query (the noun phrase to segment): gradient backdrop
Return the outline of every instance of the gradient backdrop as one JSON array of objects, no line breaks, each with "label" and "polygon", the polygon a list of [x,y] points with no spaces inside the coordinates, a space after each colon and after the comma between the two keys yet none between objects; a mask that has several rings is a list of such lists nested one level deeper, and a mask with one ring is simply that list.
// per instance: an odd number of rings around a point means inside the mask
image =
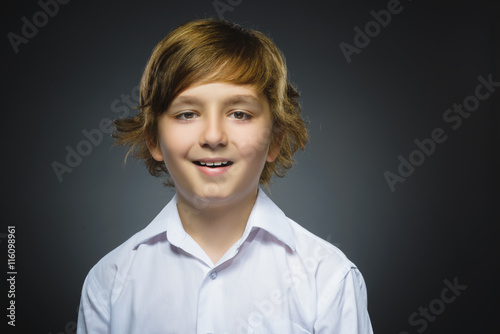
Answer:
[{"label": "gradient backdrop", "polygon": [[[305,151],[297,154],[298,163],[284,179],[276,179],[271,187],[271,198],[292,218],[311,231],[337,245],[358,266],[366,279],[371,317],[375,333],[498,333],[499,291],[498,269],[499,179],[499,119],[500,83],[478,90],[484,100],[474,98],[479,76],[499,83],[499,11],[494,1],[456,1],[451,4],[404,0],[394,9],[394,1],[305,1],[221,0],[227,7],[223,18],[267,33],[286,54],[291,80],[301,92],[304,117],[309,121],[310,141]],[[41,6],[34,0],[1,3],[2,59],[1,63],[3,215],[0,239],[2,266],[2,309],[7,313],[6,263],[7,259],[7,225],[16,225],[16,327],[13,333],[74,333],[81,287],[88,270],[103,256],[149,223],[174,194],[132,159],[124,166],[124,148],[113,147],[109,133],[90,147],[84,147],[85,131],[98,130],[103,119],[134,112],[136,88],[153,46],[174,27],[194,18],[219,17],[212,0],[160,1],[71,1],[52,10],[52,16],[40,14]],[[384,172],[398,173],[401,156],[420,165],[391,191]],[[59,180],[52,166],[55,161],[64,164],[69,150],[78,148],[89,153]],[[442,129],[441,139],[429,156],[418,153],[415,141],[429,139],[436,128]],[[446,281],[467,286],[452,303],[439,302]],[[23,35],[23,24],[38,21],[38,31],[24,27],[24,34],[30,36],[14,50],[8,36]],[[381,27],[369,22],[387,6],[397,12]],[[471,111],[467,118],[446,110],[465,101]],[[339,44],[343,43],[361,46],[346,59]],[[371,36],[369,42],[355,34],[367,27]],[[428,318],[418,315],[420,308],[431,308]],[[416,311],[418,326],[408,319]],[[2,327],[8,320],[2,314]]]}]

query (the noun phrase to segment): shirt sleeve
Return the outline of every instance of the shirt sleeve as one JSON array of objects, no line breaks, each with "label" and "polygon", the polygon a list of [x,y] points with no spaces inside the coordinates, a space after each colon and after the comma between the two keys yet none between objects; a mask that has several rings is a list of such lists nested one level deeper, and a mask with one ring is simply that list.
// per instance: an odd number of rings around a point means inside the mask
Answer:
[{"label": "shirt sleeve", "polygon": [[99,285],[92,271],[91,271],[85,280],[82,291],[78,317],[77,334],[101,334],[110,333],[110,323],[109,306],[107,300],[109,300]]},{"label": "shirt sleeve", "polygon": [[318,294],[317,317],[314,326],[314,334],[373,334],[372,328],[367,308],[367,293],[364,280],[359,270],[353,266],[347,272],[340,281],[323,276],[322,282],[318,282]]}]

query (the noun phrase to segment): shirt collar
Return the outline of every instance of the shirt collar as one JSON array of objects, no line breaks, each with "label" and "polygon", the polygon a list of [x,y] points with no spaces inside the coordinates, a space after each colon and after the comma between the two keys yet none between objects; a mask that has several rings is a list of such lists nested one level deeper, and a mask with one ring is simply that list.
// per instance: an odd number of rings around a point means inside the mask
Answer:
[{"label": "shirt collar", "polygon": [[283,212],[267,195],[262,189],[259,189],[257,199],[248,221],[246,230],[243,236],[245,239],[247,230],[250,231],[255,228],[259,228],[269,233],[289,247],[293,251],[295,251],[295,236],[288,217]]},{"label": "shirt collar", "polygon": [[[165,206],[149,225],[135,235],[135,240],[133,244],[135,250],[140,244],[141,244],[146,242],[162,233],[166,233],[168,226],[170,231],[170,225],[178,225],[182,228],[176,205],[177,201],[176,195],[174,195],[170,202]],[[176,221],[176,217],[178,220],[178,224],[172,223],[172,220]],[[171,227],[175,230],[177,229]]]},{"label": "shirt collar", "polygon": [[[289,220],[283,212],[265,193],[262,189],[259,189],[257,198],[248,220],[245,230],[241,239],[243,243],[253,229],[261,229],[269,233],[289,247],[293,251],[295,251],[295,237],[291,226]],[[135,238],[136,240],[133,244],[135,249],[140,245],[162,233],[167,233],[169,242],[178,247],[182,244],[187,235],[182,225],[177,208],[177,196],[175,195],[171,200],[153,220],[146,228],[136,234]]]}]

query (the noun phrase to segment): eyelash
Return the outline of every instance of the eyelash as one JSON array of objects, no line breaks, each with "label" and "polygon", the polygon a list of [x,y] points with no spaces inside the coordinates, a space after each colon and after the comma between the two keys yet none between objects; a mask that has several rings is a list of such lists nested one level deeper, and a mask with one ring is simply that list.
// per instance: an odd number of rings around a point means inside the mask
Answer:
[{"label": "eyelash", "polygon": [[235,114],[241,114],[242,118],[232,117],[238,120],[249,120],[253,117],[250,114],[243,111],[238,110],[230,113],[229,115],[235,116]]},{"label": "eyelash", "polygon": [[[180,113],[176,115],[175,114],[175,119],[181,120],[184,121],[189,121],[196,117],[197,117],[196,113],[191,111],[187,111]],[[192,117],[190,118],[185,118],[186,115],[192,115]]]},{"label": "eyelash", "polygon": [[[175,119],[177,119],[183,121],[189,121],[199,116],[195,112],[191,111],[185,111],[175,115]],[[252,117],[250,114],[243,111],[238,110],[230,113],[229,116],[237,120],[242,120],[242,121],[246,120],[250,120]],[[236,117],[236,114],[240,114],[239,115],[241,118]],[[192,116],[187,118],[186,117],[187,115]]]}]

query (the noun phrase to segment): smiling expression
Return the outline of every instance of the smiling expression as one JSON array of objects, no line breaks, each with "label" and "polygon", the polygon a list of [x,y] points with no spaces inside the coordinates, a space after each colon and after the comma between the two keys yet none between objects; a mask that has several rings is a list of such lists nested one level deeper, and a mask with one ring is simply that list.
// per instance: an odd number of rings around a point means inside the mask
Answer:
[{"label": "smiling expression", "polygon": [[192,86],[180,93],[172,102],[167,110],[158,120],[158,141],[154,144],[149,142],[148,146],[154,159],[158,161],[164,161],[175,186],[179,201],[189,204],[198,198],[208,203],[226,203],[251,198],[252,194],[256,194],[260,176],[266,161],[273,162],[279,152],[278,148],[270,148],[272,124],[271,112],[267,98],[250,85],[239,85],[228,83],[217,82]]}]

